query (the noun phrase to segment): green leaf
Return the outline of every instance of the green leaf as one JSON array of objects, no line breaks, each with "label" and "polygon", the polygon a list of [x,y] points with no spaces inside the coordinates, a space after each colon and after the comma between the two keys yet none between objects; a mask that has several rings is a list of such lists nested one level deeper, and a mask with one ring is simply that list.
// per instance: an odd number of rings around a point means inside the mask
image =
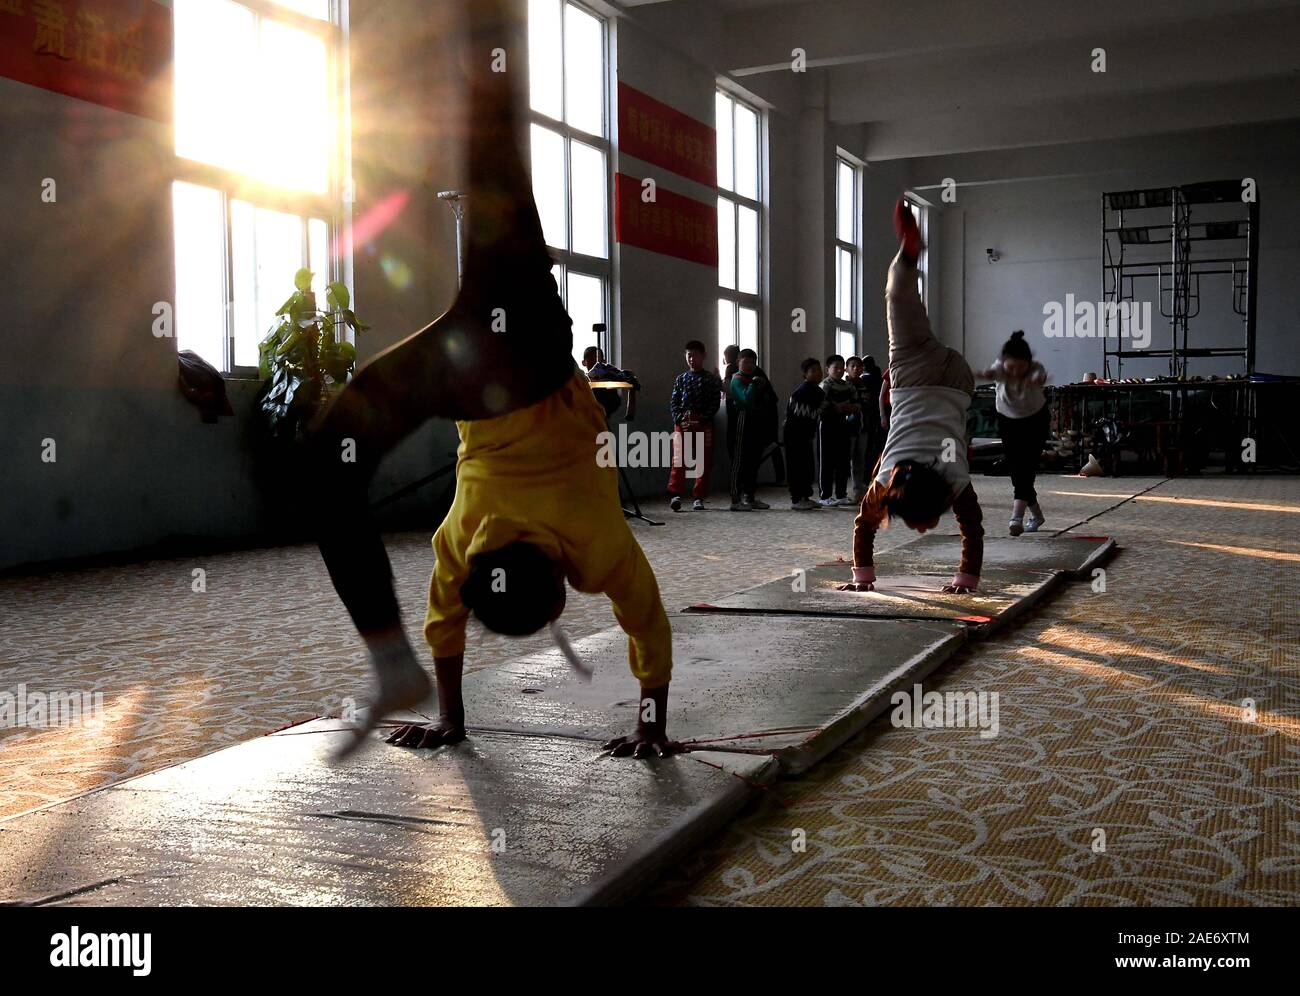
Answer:
[{"label": "green leaf", "polygon": [[295,287],[301,292],[305,292],[310,291],[313,275],[309,268],[304,267],[297,271],[294,278]]},{"label": "green leaf", "polygon": [[276,312],[276,316],[284,315],[289,312],[295,301],[300,295],[296,292],[288,298]]},{"label": "green leaf", "polygon": [[330,303],[331,310],[338,310],[347,309],[350,304],[350,293],[345,283],[336,281],[329,284],[327,291],[327,299]]}]

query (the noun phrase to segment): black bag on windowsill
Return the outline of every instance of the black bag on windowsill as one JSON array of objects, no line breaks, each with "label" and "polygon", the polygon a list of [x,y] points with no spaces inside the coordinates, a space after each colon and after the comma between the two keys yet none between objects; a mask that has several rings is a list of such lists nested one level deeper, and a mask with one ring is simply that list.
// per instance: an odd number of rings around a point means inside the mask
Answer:
[{"label": "black bag on windowsill", "polygon": [[178,353],[179,383],[183,395],[199,409],[203,423],[216,423],[220,415],[232,416],[234,413],[229,401],[224,378],[213,366],[192,351],[184,350]]}]

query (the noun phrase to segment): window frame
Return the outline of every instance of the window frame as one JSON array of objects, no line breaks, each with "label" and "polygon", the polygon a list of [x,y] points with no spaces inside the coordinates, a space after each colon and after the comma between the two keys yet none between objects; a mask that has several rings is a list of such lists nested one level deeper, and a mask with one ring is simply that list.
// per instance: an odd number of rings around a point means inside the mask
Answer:
[{"label": "window frame", "polygon": [[[344,191],[349,167],[347,156],[349,128],[346,34],[342,21],[341,0],[329,0],[329,20],[313,17],[269,0],[229,0],[251,11],[260,22],[265,19],[321,37],[326,47],[329,116],[335,123],[329,157],[326,190],[322,193],[278,187],[226,167],[189,159],[176,152],[173,138],[172,186],[179,182],[216,190],[220,196],[225,239],[223,254],[224,350],[220,371],[227,380],[261,380],[258,366],[236,365],[235,290],[232,203],[236,201],[297,216],[302,224],[302,260],[310,262],[310,221],[319,219],[326,224],[327,271],[322,275],[325,283],[350,278],[350,265],[342,257],[341,232],[350,191]],[[257,332],[259,343],[270,329]],[[174,244],[176,236],[174,217],[171,230]],[[348,329],[346,335],[350,342],[354,337]],[[293,288],[285,287],[286,298]]]},{"label": "window frame", "polygon": [[[563,163],[565,187],[565,238],[568,248],[560,248],[547,244],[562,301],[568,309],[568,276],[569,271],[599,279],[602,286],[604,332],[600,334],[598,347],[603,350],[609,362],[614,362],[612,349],[613,245],[613,146],[610,136],[613,98],[610,90],[611,68],[611,25],[608,17],[577,0],[548,0],[560,7],[560,67],[560,119],[555,118],[533,108],[531,92],[528,99],[529,149],[529,170],[531,179],[531,129],[535,126],[559,135],[563,143]],[[568,122],[567,54],[565,48],[566,26],[565,9],[571,6],[600,22],[602,35],[602,133],[596,136]],[[605,254],[603,258],[573,251],[573,206],[572,145],[574,141],[598,149],[604,157],[605,202],[604,206]],[[580,332],[585,347],[595,344],[584,338],[592,334],[589,328]],[[575,354],[578,348],[580,330],[574,329]]]},{"label": "window frame", "polygon": [[919,282],[918,293],[923,304],[928,308],[929,274],[929,234],[928,230],[930,217],[929,206],[913,195],[905,194],[904,199],[913,211],[921,236],[923,248],[917,263],[918,277]]},{"label": "window frame", "polygon": [[[832,246],[834,282],[834,303],[832,309],[834,338],[833,352],[840,353],[839,341],[841,334],[852,334],[854,345],[853,353],[844,353],[846,360],[849,355],[861,355],[862,341],[862,300],[861,287],[862,265],[862,211],[863,169],[861,164],[842,150],[837,150],[835,168],[835,207]],[[841,238],[839,227],[841,165],[849,168],[852,180],[851,202],[852,236],[850,242]],[[848,252],[850,257],[850,317],[846,319],[840,316],[839,255],[842,250]]]},{"label": "window frame", "polygon": [[[732,343],[739,345],[740,313],[742,309],[754,311],[755,317],[755,349],[762,363],[765,341],[764,302],[766,256],[765,251],[765,235],[767,224],[765,208],[766,142],[766,116],[762,108],[722,86],[715,86],[715,109],[718,95],[726,99],[731,117],[730,127],[731,145],[731,184],[729,188],[715,181],[715,194],[719,207],[719,226],[721,226],[721,204],[725,201],[730,205],[732,213],[732,270],[736,287],[728,288],[722,285],[720,278],[717,287],[720,314],[723,303],[730,303],[732,315],[731,324],[734,331]],[[755,141],[755,188],[758,198],[751,198],[737,192],[736,111],[741,105],[756,116]],[[751,208],[756,214],[755,252],[756,290],[752,293],[740,290],[739,207]],[[719,360],[723,346],[720,326],[716,331],[715,340],[719,349]]]}]

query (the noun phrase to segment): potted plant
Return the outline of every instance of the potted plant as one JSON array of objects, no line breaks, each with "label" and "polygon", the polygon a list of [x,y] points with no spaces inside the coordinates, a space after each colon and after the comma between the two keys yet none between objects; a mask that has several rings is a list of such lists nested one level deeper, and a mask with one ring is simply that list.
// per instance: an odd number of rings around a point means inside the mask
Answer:
[{"label": "potted plant", "polygon": [[337,333],[348,327],[356,334],[369,329],[350,308],[350,294],[342,282],[327,284],[325,310],[318,310],[315,294],[311,291],[312,271],[303,267],[294,275],[295,290],[276,313],[277,321],[259,346],[259,372],[264,381],[258,404],[271,439],[283,443],[300,443],[311,418],[341,390],[355,370],[356,347]]}]

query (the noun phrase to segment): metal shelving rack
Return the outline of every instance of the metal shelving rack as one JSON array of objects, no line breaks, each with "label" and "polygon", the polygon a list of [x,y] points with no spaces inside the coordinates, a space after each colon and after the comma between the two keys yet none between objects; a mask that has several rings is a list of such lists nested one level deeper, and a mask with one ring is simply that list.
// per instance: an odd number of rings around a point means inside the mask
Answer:
[{"label": "metal shelving rack", "polygon": [[[1127,326],[1121,316],[1119,338],[1103,337],[1103,365],[1107,379],[1121,380],[1124,359],[1165,357],[1169,359],[1168,375],[1175,380],[1187,377],[1190,357],[1239,358],[1244,375],[1254,374],[1259,211],[1258,198],[1243,202],[1241,180],[1225,180],[1175,186],[1109,192],[1102,194],[1102,301],[1110,306],[1136,301],[1136,281],[1154,279],[1161,316],[1170,323],[1167,348],[1126,349]],[[1239,333],[1230,337],[1221,329],[1192,328],[1201,306],[1201,277],[1229,276],[1233,313],[1241,319]],[[1218,243],[1224,251],[1201,254],[1200,243]],[[1171,400],[1171,416],[1176,416],[1176,400]]]}]

